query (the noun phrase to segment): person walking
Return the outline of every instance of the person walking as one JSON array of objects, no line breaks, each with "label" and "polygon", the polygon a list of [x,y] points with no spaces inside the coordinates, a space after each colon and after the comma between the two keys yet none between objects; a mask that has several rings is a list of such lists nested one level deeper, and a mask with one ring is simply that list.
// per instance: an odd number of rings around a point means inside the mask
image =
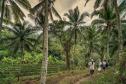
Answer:
[{"label": "person walking", "polygon": [[95,67],[95,63],[93,59],[90,59],[92,60],[88,63],[89,67],[90,76],[92,76],[94,73]]},{"label": "person walking", "polygon": [[108,65],[106,60],[103,60],[102,65],[103,70],[105,71]]},{"label": "person walking", "polygon": [[103,61],[99,60],[98,69],[99,73],[102,69],[102,62]]}]

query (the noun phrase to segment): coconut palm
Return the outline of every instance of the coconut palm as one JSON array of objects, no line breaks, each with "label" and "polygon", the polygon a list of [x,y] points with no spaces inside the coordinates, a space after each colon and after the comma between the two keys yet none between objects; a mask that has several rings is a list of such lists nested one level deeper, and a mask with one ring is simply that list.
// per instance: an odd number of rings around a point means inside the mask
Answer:
[{"label": "coconut palm", "polygon": [[69,10],[68,13],[63,14],[67,17],[68,21],[65,21],[68,26],[70,26],[71,33],[72,32],[74,32],[74,36],[73,37],[75,38],[75,42],[76,44],[76,40],[78,36],[78,34],[80,31],[79,32],[80,27],[84,26],[84,23],[87,23],[84,21],[85,17],[89,16],[89,13],[85,12],[81,14],[78,7],[77,7],[73,10]]},{"label": "coconut palm", "polygon": [[[54,15],[60,19],[61,19],[61,18],[60,14],[59,14],[54,6],[55,0],[48,0],[48,7],[49,9],[48,10],[50,19],[53,21],[54,19],[53,15],[54,17]],[[40,0],[40,1],[37,5],[32,8],[31,13],[36,14],[38,17],[40,14],[40,13],[45,16],[44,12],[45,14],[45,0]]]},{"label": "coconut palm", "polygon": [[84,19],[87,15],[88,16],[90,15],[87,13],[83,13],[81,14],[78,8],[77,6],[74,10],[69,10],[68,13],[63,14],[68,18],[68,20],[60,21],[55,21],[51,24],[50,25],[51,30],[56,37],[58,37],[59,40],[60,38],[60,42],[63,47],[65,55],[66,55],[66,68],[69,69],[70,69],[70,52],[73,44],[76,43],[77,38],[80,32],[80,27],[83,26],[84,22],[85,24]]},{"label": "coconut palm", "polygon": [[63,44],[64,47],[65,45],[64,50],[66,54],[66,63],[67,69],[70,69],[70,51],[73,44],[73,37],[74,39],[75,45],[77,40],[77,39],[80,32],[79,30],[81,25],[82,26],[85,22],[84,23],[84,19],[87,15],[88,16],[90,15],[86,12],[81,14],[78,8],[77,6],[74,10],[69,10],[68,13],[63,14],[67,17],[68,21],[67,20],[63,22],[65,22],[65,23],[68,27],[67,31],[70,33],[66,35],[69,35],[69,37],[67,36],[69,38],[66,39],[65,37],[65,42]]},{"label": "coconut palm", "polygon": [[[102,5],[106,10],[107,6],[111,2],[111,6],[115,8],[116,18],[117,18],[118,33],[119,32],[119,36],[118,36],[119,37],[119,46],[120,46],[120,49],[119,50],[122,51],[123,47],[122,45],[123,45],[123,41],[122,41],[122,34],[121,33],[122,33],[122,30],[121,30],[120,11],[121,11],[121,15],[123,13],[123,16],[125,16],[126,15],[126,12],[125,12],[125,5],[126,5],[126,1],[124,0],[117,1],[117,0],[104,0],[104,1],[103,0],[96,0],[95,3],[94,7],[95,9],[99,7],[101,3],[102,3]],[[85,6],[90,0],[86,0]],[[122,2],[118,5],[119,2]],[[103,2],[103,3],[102,2]],[[123,10],[123,11],[122,11]]]},{"label": "coconut palm", "polygon": [[65,29],[66,27],[66,22],[64,21],[52,21],[54,22],[50,24],[50,30],[52,34],[53,35],[57,37],[55,38],[58,38],[63,48],[63,50],[65,54],[66,68],[69,69],[70,69],[70,51],[72,47],[73,43],[72,38],[74,34],[71,30],[69,27],[69,29]]},{"label": "coconut palm", "polygon": [[[109,3],[106,7],[107,8],[100,9],[102,10],[97,10],[92,13],[92,15],[99,15],[99,18],[94,20],[92,23],[94,24],[98,24],[103,26],[105,28],[106,32],[107,40],[106,38],[107,44],[106,45],[107,53],[107,57],[109,57],[109,48],[110,34],[113,27],[115,27],[116,23],[116,14],[114,9],[112,6],[111,7]],[[122,25],[124,23],[126,23],[126,20],[121,20]],[[125,13],[123,12],[121,11],[125,11],[120,8],[120,13]],[[122,18],[121,16],[120,19]]]},{"label": "coconut palm", "polygon": [[107,58],[109,58],[109,49],[110,35],[112,26],[113,26],[116,19],[116,14],[115,16],[114,9],[110,6],[108,5],[106,9],[107,10],[103,9],[96,11],[93,12],[92,15],[99,15],[99,18],[94,20],[93,22],[92,20],[92,24],[102,25],[102,27],[104,27],[103,31],[106,32],[106,42],[107,40],[106,45]]},{"label": "coconut palm", "polygon": [[[65,37],[67,36],[69,38],[64,38],[66,39],[65,40],[63,44],[65,53],[66,53],[66,65],[67,69],[70,69],[70,52],[71,48],[74,43],[76,44],[77,39],[80,32],[80,28],[85,22],[84,23],[84,19],[87,15],[88,16],[90,15],[86,12],[81,14],[78,8],[77,6],[74,10],[69,10],[68,13],[63,14],[67,17],[68,21],[65,21],[65,23],[68,27],[69,26],[68,30],[67,30],[69,33],[70,34],[66,33],[68,35],[64,36]],[[74,38],[74,42],[73,44],[73,40]],[[69,37],[68,36],[69,34]]]},{"label": "coconut palm", "polygon": [[38,22],[41,27],[42,29],[43,27],[43,54],[44,58],[42,62],[41,73],[40,84],[45,84],[46,82],[47,71],[48,63],[48,18],[50,15],[51,19],[52,20],[53,20],[53,16],[52,13],[53,13],[61,19],[60,15],[58,13],[54,7],[54,0],[40,0],[40,1],[36,6],[32,8],[31,13],[35,15],[35,20],[36,18],[37,24]]},{"label": "coconut palm", "polygon": [[1,14],[0,27],[1,29],[2,27],[2,23],[4,18],[5,19],[9,20],[13,18],[14,21],[15,19],[15,22],[19,22],[20,20],[24,20],[25,15],[22,10],[21,7],[22,7],[28,10],[32,7],[31,6],[28,0],[0,0],[0,5],[1,3],[0,7],[1,9],[0,10]]},{"label": "coconut palm", "polygon": [[9,35],[5,35],[7,36],[3,39],[6,44],[7,42],[6,48],[7,46],[10,51],[11,49],[12,55],[14,55],[17,53],[20,53],[22,57],[24,56],[25,52],[25,51],[29,52],[33,51],[34,47],[34,43],[36,42],[36,39],[34,34],[36,33],[36,29],[33,28],[29,23],[25,22],[24,23],[20,24],[22,23],[18,24],[18,23],[14,25],[11,26],[13,27],[4,27],[11,33]]},{"label": "coconut palm", "polygon": [[86,53],[85,58],[85,62],[88,62],[90,58],[91,58],[95,57],[93,55],[94,52],[98,52],[99,53],[98,47],[99,49],[100,45],[101,35],[100,31],[99,33],[100,29],[96,29],[98,28],[92,25],[91,27],[88,27],[84,29],[81,29],[81,33],[83,36],[84,41],[82,42],[87,50]]}]

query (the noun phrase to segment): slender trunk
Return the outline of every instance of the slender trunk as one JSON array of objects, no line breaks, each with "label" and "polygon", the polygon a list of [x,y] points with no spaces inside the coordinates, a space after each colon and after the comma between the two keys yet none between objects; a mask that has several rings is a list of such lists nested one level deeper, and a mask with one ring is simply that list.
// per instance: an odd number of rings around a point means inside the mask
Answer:
[{"label": "slender trunk", "polygon": [[93,46],[92,48],[93,43],[91,42],[90,41],[89,53],[89,57],[92,58],[93,56],[92,57],[92,52]]},{"label": "slender trunk", "polygon": [[70,54],[71,44],[67,41],[68,42],[64,43],[64,49],[66,57],[65,62],[66,60],[66,69],[69,70],[70,70]]},{"label": "slender trunk", "polygon": [[44,38],[43,43],[43,54],[44,58],[42,62],[41,73],[40,84],[46,84],[47,68],[48,68],[48,0],[45,0],[45,9],[46,7],[45,12],[45,22],[43,32],[43,40]]},{"label": "slender trunk", "polygon": [[2,5],[1,10],[1,14],[0,27],[0,31],[2,29],[2,25],[3,21],[4,12],[5,0],[2,0]]},{"label": "slender trunk", "polygon": [[111,27],[107,26],[107,43],[106,48],[107,48],[106,52],[107,54],[106,59],[109,59],[110,55],[109,54],[109,48],[110,50],[109,46],[110,36],[110,31],[111,33],[110,28]]},{"label": "slender trunk", "polygon": [[117,0],[114,0],[115,9],[117,21],[118,33],[118,50],[119,60],[120,62],[122,58],[123,46],[123,42],[122,31],[121,24],[119,11],[118,7]]},{"label": "slender trunk", "polygon": [[69,51],[65,51],[66,53],[66,66],[67,70],[70,70],[70,56]]},{"label": "slender trunk", "polygon": [[119,64],[118,68],[119,66],[119,78],[118,78],[120,83],[124,84],[123,81],[124,83],[123,76],[124,78],[123,73],[125,69],[122,69],[126,66],[124,65],[123,67],[122,63],[123,65],[123,60],[122,60],[124,55],[123,54],[123,40],[122,31],[120,17],[119,10],[117,2],[117,0],[114,0],[115,9],[117,21],[118,33],[118,52],[119,62],[116,64]]}]

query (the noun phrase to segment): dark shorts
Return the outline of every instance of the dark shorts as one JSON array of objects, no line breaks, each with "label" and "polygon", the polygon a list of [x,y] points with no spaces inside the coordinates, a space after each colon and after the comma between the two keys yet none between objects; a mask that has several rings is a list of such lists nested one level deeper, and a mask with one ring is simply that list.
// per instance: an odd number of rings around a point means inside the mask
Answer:
[{"label": "dark shorts", "polygon": [[90,74],[93,75],[94,74],[94,70],[90,70]]},{"label": "dark shorts", "polygon": [[103,67],[102,67],[104,71],[106,68],[104,65]]}]

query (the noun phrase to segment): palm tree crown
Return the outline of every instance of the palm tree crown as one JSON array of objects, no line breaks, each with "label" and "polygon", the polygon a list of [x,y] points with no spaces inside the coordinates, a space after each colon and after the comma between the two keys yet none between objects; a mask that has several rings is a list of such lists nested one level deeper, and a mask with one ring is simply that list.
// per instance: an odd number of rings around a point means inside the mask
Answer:
[{"label": "palm tree crown", "polygon": [[8,43],[7,47],[9,47],[10,51],[11,49],[13,53],[18,53],[19,52],[24,55],[24,52],[27,51],[29,52],[33,50],[34,48],[34,43],[36,42],[36,38],[35,33],[36,33],[36,29],[32,29],[34,28],[29,24],[26,22],[22,23],[24,24],[16,24],[13,26],[12,27],[14,28],[9,28],[8,26],[7,30],[8,30],[12,33],[10,34],[12,35],[6,36],[5,41]]}]

